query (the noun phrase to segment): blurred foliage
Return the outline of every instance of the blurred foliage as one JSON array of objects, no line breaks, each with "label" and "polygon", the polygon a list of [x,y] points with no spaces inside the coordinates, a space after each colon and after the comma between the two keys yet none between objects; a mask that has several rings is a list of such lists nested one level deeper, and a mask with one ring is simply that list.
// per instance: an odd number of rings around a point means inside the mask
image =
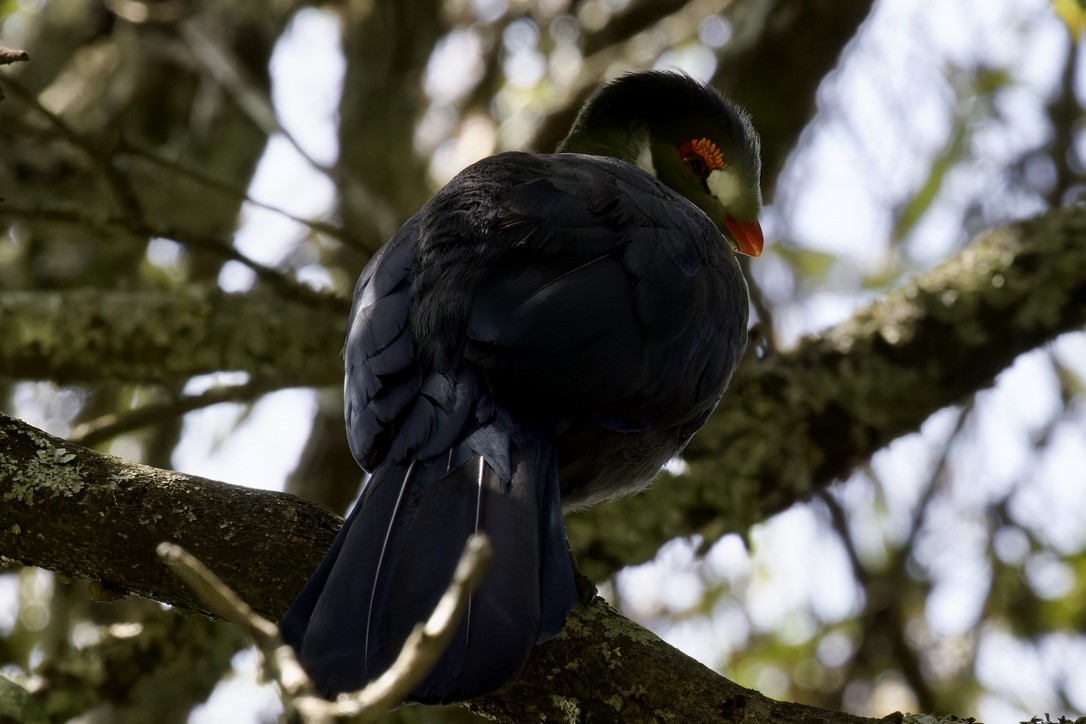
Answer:
[{"label": "blurred foliage", "polygon": [[1052,0],[1052,6],[1060,17],[1066,24],[1069,31],[1073,37],[1079,37],[1086,28],[1086,8],[1080,0]]}]

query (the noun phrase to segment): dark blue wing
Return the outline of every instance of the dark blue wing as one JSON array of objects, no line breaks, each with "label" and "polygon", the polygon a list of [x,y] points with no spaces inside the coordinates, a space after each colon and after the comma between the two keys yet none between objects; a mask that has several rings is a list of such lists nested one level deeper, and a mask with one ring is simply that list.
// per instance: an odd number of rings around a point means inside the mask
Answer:
[{"label": "dark blue wing", "polygon": [[414,339],[408,327],[411,298],[410,278],[415,256],[416,219],[412,219],[400,229],[393,239],[376,253],[357,281],[344,350],[345,376],[344,402],[349,444],[354,457],[364,469],[371,470],[383,460],[392,441],[396,421],[416,399],[422,386],[422,369],[416,364]]},{"label": "dark blue wing", "polygon": [[377,254],[359,279],[345,350],[345,412],[351,452],[374,475],[326,558],[282,621],[284,636],[325,694],[357,688],[390,664],[412,627],[425,618],[446,586],[467,536],[479,529],[491,534],[496,558],[453,643],[412,697],[425,701],[443,701],[493,690],[515,675],[534,643],[559,632],[575,594],[560,508],[558,427],[574,416],[602,426],[613,436],[663,441],[637,455],[650,470],[660,455],[677,449],[723,390],[746,337],[745,286],[717,229],[701,212],[631,165],[597,157],[502,154],[475,165],[444,188]]},{"label": "dark blue wing", "polygon": [[[561,512],[553,429],[516,418],[489,397],[473,367],[446,354],[438,360],[432,350],[458,348],[456,324],[432,332],[421,346],[416,340],[417,316],[433,303],[416,295],[420,246],[479,235],[478,229],[456,223],[457,214],[437,214],[432,203],[419,212],[374,258],[358,280],[345,349],[345,413],[350,450],[362,466],[373,471],[362,496],[323,561],[280,623],[283,634],[318,687],[328,695],[361,687],[390,665],[413,627],[427,618],[448,583],[467,537],[476,531],[488,532],[495,550],[494,560],[450,646],[426,680],[413,691],[412,698],[430,703],[470,697],[499,687],[516,675],[534,644],[559,632],[575,595]],[[466,290],[449,276],[440,285],[456,298]]]},{"label": "dark blue wing", "polygon": [[468,358],[486,370],[497,395],[516,406],[591,414],[611,425],[633,430],[674,425],[718,400],[745,345],[747,318],[746,287],[733,256],[715,225],[701,211],[635,167],[611,159],[565,155],[532,158],[542,167],[534,178],[511,186],[502,196],[504,223],[497,225],[504,253],[491,261],[477,283],[466,329]]}]

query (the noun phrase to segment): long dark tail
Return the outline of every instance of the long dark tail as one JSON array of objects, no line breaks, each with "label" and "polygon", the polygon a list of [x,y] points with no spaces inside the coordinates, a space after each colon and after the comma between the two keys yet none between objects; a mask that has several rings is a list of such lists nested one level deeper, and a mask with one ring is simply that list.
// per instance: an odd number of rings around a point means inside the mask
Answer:
[{"label": "long dark tail", "polygon": [[379,466],[316,573],[307,583],[280,624],[285,640],[296,649],[304,667],[325,696],[359,688],[388,669],[414,625],[427,619],[449,582],[468,535],[485,530],[496,552],[489,571],[473,597],[450,646],[429,675],[412,693],[413,700],[432,703],[464,699],[497,689],[516,676],[534,645],[559,633],[575,595],[560,503],[554,438],[513,424],[505,420],[489,423],[442,455],[427,459]]}]

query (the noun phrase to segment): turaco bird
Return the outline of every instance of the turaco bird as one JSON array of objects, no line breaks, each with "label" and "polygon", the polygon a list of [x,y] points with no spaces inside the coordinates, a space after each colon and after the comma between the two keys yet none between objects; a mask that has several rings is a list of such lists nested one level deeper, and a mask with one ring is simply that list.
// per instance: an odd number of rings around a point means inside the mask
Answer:
[{"label": "turaco bird", "polygon": [[762,250],[759,139],[744,110],[688,76],[669,72],[644,72],[623,76],[594,92],[555,155],[501,152],[462,171],[415,214],[372,259],[357,282],[345,348],[345,416],[350,448],[359,465],[372,475],[328,553],[281,623],[283,635],[324,695],[358,689],[388,668],[412,628],[429,616],[448,583],[468,535],[485,530],[495,550],[492,563],[447,651],[410,698],[432,703],[468,698],[500,688],[516,676],[534,645],[559,633],[576,594],[561,511],[640,491],[701,427],[720,399],[747,343],[748,293],[735,253],[757,257]]}]

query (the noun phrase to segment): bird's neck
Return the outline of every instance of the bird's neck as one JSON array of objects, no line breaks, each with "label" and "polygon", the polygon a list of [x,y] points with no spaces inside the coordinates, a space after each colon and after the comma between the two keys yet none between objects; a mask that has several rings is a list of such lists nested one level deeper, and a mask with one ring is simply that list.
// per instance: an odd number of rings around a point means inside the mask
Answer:
[{"label": "bird's neck", "polygon": [[643,129],[631,130],[613,129],[605,132],[596,132],[590,133],[580,130],[574,130],[562,141],[557,150],[560,153],[575,153],[610,157],[625,161],[641,168],[652,175],[656,175],[652,159],[651,147],[648,134]]}]

